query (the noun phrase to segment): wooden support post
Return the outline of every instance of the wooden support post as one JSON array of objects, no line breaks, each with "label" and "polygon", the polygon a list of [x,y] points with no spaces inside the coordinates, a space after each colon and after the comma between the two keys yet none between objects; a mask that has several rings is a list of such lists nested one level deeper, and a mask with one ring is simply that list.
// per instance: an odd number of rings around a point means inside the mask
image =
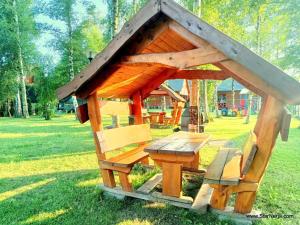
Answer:
[{"label": "wooden support post", "polygon": [[132,185],[129,178],[129,174],[128,173],[118,172],[120,181],[123,191],[132,192]]},{"label": "wooden support post", "polygon": [[189,107],[190,117],[189,130],[195,132],[199,132],[200,121],[199,120],[200,116],[199,115],[199,81],[197,80],[192,80],[191,90],[190,97],[190,109]]},{"label": "wooden support post", "polygon": [[235,205],[234,210],[236,212],[244,214],[249,213],[252,211],[252,208],[256,198],[256,192],[240,192],[238,193],[237,193]]},{"label": "wooden support post", "polygon": [[226,206],[230,196],[230,195],[231,194],[226,191],[223,190],[227,187],[223,185],[219,185],[218,188],[215,188],[211,197],[211,199],[210,203],[211,207],[216,209],[223,210],[224,210]]},{"label": "wooden support post", "polygon": [[162,162],[163,178],[163,195],[171,196],[176,197],[180,197],[181,193],[182,185],[182,164],[170,163],[166,162]]},{"label": "wooden support post", "polygon": [[[282,116],[284,108],[284,104],[277,99],[271,96],[267,96],[264,100],[264,102],[255,128],[255,132],[257,136],[257,140],[258,150],[253,161],[249,171],[244,177],[243,181],[246,182],[260,183],[265,171],[267,166],[281,126]],[[237,194],[235,206],[235,211],[239,213],[247,213],[251,212],[254,201],[255,201],[256,193],[255,191],[253,192],[241,192]]]},{"label": "wooden support post", "polygon": [[132,109],[134,117],[135,124],[141,124],[143,123],[142,112],[142,101],[141,94],[139,91],[137,92],[132,96],[133,102]]},{"label": "wooden support post", "polygon": [[[96,93],[88,97],[88,113],[90,121],[91,126],[94,133],[98,131],[102,130],[102,126],[100,108],[99,102],[97,97]],[[111,170],[109,170],[101,169],[101,172],[104,185],[110,187],[114,187],[116,186],[113,174]],[[101,150],[100,146],[97,141],[96,137],[94,137],[94,141],[96,146],[96,152],[98,160],[100,167],[100,160],[106,159],[105,158],[105,154],[101,152]]]}]

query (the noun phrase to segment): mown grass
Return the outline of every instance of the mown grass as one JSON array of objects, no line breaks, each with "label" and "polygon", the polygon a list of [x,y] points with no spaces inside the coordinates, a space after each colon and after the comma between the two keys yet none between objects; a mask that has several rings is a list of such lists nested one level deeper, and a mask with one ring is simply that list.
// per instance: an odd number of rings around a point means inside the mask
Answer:
[{"label": "mown grass", "polygon": [[[201,216],[185,210],[158,203],[153,203],[132,199],[121,201],[103,197],[102,193],[96,187],[100,180],[91,131],[88,123],[81,125],[75,120],[73,115],[59,116],[48,122],[36,117],[27,120],[21,119],[0,118],[0,224],[6,225],[21,224],[126,224],[227,224],[231,222],[219,222],[215,216],[208,214]],[[262,184],[259,191],[255,207],[264,213],[293,214],[294,219],[267,219],[258,221],[259,224],[297,224],[299,220],[300,178],[299,167],[300,156],[299,152],[300,138],[299,120],[293,120],[289,143],[284,143],[279,139]],[[211,134],[214,139],[229,139],[240,145],[250,129],[254,126],[255,118],[251,118],[251,123],[247,125],[243,124],[243,120],[238,118],[220,118],[211,123],[206,127],[206,131]],[[218,149],[214,146],[207,146],[201,151],[202,161],[201,166],[206,167],[212,160]],[[152,133],[155,139],[172,133],[172,129],[153,129]],[[137,170],[132,177],[135,181],[135,185],[139,185],[149,174],[144,174]],[[104,124],[110,124],[110,117],[104,117]],[[124,118],[121,122],[126,122]]]}]

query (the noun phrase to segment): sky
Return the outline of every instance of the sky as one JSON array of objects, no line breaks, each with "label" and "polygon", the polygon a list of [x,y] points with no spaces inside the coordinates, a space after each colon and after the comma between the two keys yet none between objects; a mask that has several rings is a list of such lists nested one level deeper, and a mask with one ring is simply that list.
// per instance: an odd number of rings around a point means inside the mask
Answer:
[{"label": "sky", "polygon": [[[41,33],[35,43],[37,47],[38,51],[40,51],[42,55],[46,57],[50,57],[52,62],[55,64],[59,63],[60,58],[59,53],[50,47],[49,44],[55,38],[51,32],[49,31],[50,32],[45,32]],[[39,23],[45,23],[50,24],[59,29],[64,30],[65,28],[64,23],[52,19],[45,15],[39,14],[41,15],[36,16],[35,20]],[[104,3],[104,0],[89,0],[95,4],[97,12],[103,17],[107,14],[107,9]],[[84,17],[85,13],[84,7],[81,3],[77,3],[75,7],[75,12],[78,17],[79,21],[81,19],[80,18]]]}]

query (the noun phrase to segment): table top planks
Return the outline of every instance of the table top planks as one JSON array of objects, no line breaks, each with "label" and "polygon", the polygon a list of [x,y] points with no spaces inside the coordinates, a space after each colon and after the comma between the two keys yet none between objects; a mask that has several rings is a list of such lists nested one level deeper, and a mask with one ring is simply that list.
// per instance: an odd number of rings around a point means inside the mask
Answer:
[{"label": "table top planks", "polygon": [[195,154],[206,144],[210,137],[208,134],[198,133],[194,133],[182,131],[181,131],[155,141],[144,149],[144,151],[151,153],[173,154],[180,155],[193,155]]}]

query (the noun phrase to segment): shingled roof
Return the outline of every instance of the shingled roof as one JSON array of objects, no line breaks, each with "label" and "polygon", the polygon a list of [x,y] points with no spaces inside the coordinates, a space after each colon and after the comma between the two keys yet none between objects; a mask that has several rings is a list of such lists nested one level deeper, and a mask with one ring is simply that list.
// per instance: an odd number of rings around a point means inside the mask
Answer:
[{"label": "shingled roof", "polygon": [[[60,100],[74,94],[79,97],[85,98],[96,91],[102,97],[111,97],[130,98],[135,91],[142,90],[148,93],[143,93],[147,95],[167,79],[224,79],[232,77],[247,88],[260,95],[271,95],[286,103],[293,104],[300,104],[300,83],[244,46],[213,27],[183,8],[172,0],[150,0],[148,4],[137,13],[129,22],[125,24],[120,32],[110,43],[73,81],[58,89],[57,93]],[[207,71],[185,70],[198,65],[212,63],[222,71]]]}]

